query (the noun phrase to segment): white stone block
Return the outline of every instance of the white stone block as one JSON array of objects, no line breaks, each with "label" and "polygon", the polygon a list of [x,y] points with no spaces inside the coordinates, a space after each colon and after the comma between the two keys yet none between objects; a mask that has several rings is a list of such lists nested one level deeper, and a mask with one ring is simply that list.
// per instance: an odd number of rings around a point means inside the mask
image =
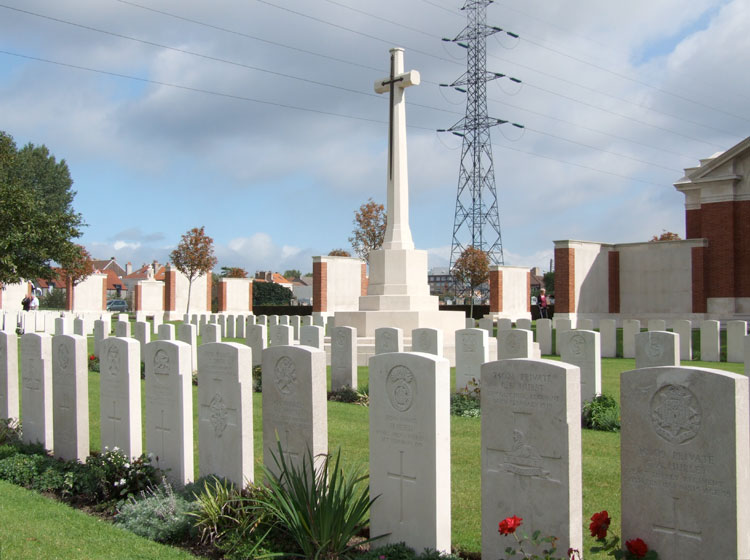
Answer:
[{"label": "white stone block", "polygon": [[456,353],[455,388],[456,392],[479,387],[481,376],[481,365],[489,361],[489,338],[485,329],[472,328],[455,331],[455,338]]},{"label": "white stone block", "polygon": [[573,330],[562,333],[558,338],[560,344],[561,361],[577,366],[580,370],[580,398],[581,404],[592,400],[601,393],[601,374],[600,333],[594,331],[580,330]]},{"label": "white stone block", "polygon": [[412,343],[411,352],[418,352],[427,353],[442,357],[443,355],[443,333],[441,329],[427,328],[420,328],[412,330]]},{"label": "white stone block", "polygon": [[692,323],[688,320],[675,320],[673,323],[673,331],[679,335],[680,345],[680,357],[682,361],[692,361]]},{"label": "white stone block", "polygon": [[[323,350],[324,348],[324,331],[323,327],[313,326],[308,326],[300,327],[300,345],[314,347]],[[293,324],[291,328],[294,328]]]},{"label": "white stone block", "polygon": [[538,319],[536,322],[536,333],[542,355],[552,355],[552,319]]},{"label": "white stone block", "polygon": [[601,356],[605,358],[612,358],[616,357],[616,320],[612,319],[601,319],[599,323],[599,328],[601,344]]},{"label": "white stone block", "polygon": [[252,367],[260,366],[262,363],[262,354],[267,345],[267,328],[265,324],[259,324],[249,325],[248,326],[246,334],[246,344],[252,349]]},{"label": "white stone block", "polygon": [[52,337],[45,333],[26,333],[21,338],[21,365],[22,383],[21,396],[23,408],[22,413],[23,443],[40,443],[46,450],[53,450],[53,407],[52,354]]},{"label": "white stone block", "polygon": [[623,320],[623,358],[635,358],[635,335],[640,332],[640,321],[636,320]]},{"label": "white stone block", "polygon": [[679,345],[679,335],[664,331],[649,331],[635,334],[636,362],[636,369],[661,366],[680,366]]},{"label": "white stone block", "polygon": [[403,336],[403,329],[392,327],[383,327],[375,330],[375,354],[388,353],[399,353],[404,351]]},{"label": "white stone block", "polygon": [[358,387],[357,352],[357,332],[355,328],[351,327],[334,327],[331,338],[331,391],[337,391],[347,386],[355,389]]},{"label": "white stone block", "polygon": [[533,358],[533,332],[521,329],[505,329],[503,330],[498,330],[497,341],[497,359],[523,358]]},{"label": "white stone block", "polygon": [[744,360],[744,338],[747,334],[747,323],[744,321],[729,321],[727,324],[727,361],[730,362],[742,363]]},{"label": "white stone block", "polygon": [[666,321],[658,319],[649,319],[648,322],[648,331],[667,331]]},{"label": "white stone block", "polygon": [[52,338],[53,422],[54,429],[53,444],[55,456],[65,460],[76,460],[84,462],[89,453],[89,423],[87,346],[85,337],[77,335],[57,335]]},{"label": "white stone block", "polygon": [[700,331],[701,355],[701,361],[717,362],[720,361],[720,325],[719,321],[711,320],[706,320],[701,323]]}]

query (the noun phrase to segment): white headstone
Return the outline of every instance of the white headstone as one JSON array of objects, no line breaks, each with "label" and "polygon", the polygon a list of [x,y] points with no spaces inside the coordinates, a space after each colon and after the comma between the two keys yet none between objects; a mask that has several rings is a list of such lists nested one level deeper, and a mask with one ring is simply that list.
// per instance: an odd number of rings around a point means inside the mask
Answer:
[{"label": "white headstone", "polygon": [[700,332],[700,359],[703,361],[711,361],[716,362],[720,361],[720,322],[715,320],[706,320],[701,323]]},{"label": "white headstone", "polygon": [[532,320],[527,318],[520,318],[516,320],[516,328],[526,330],[532,330]]},{"label": "white headstone", "polygon": [[279,316],[277,315],[271,315],[267,317],[267,325],[269,328],[275,326],[279,324]]},{"label": "white headstone", "polygon": [[226,316],[222,314],[216,316],[216,324],[219,326],[221,335],[222,338],[227,337],[226,320]]},{"label": "white headstone", "polygon": [[648,322],[648,331],[666,331],[667,329],[666,324],[666,320],[656,319],[649,319]]},{"label": "white headstone", "polygon": [[22,383],[21,396],[23,408],[22,413],[23,439],[24,443],[40,443],[48,450],[53,450],[53,430],[52,337],[45,333],[26,333],[21,338],[21,361]]},{"label": "white headstone", "polygon": [[476,328],[456,330],[455,337],[456,357],[455,380],[457,392],[472,388],[468,385],[473,382],[478,389],[481,376],[481,365],[489,361],[489,338],[486,330]]},{"label": "white headstone", "polygon": [[420,328],[412,330],[412,344],[411,351],[433,354],[439,357],[443,357],[443,333],[441,329],[427,328]]},{"label": "white headstone", "polygon": [[235,343],[213,343],[201,345],[198,354],[199,448],[199,463],[201,477],[212,474],[230,480],[240,489],[253,482],[253,439],[252,350],[246,346]]},{"label": "white headstone", "polygon": [[117,321],[115,325],[115,336],[123,338],[128,338],[131,336],[130,323],[126,321]]},{"label": "white headstone", "polygon": [[489,337],[494,337],[494,318],[491,316],[488,317],[484,317],[478,320],[478,328],[482,329],[488,332]]},{"label": "white headstone", "polygon": [[623,358],[635,358],[635,343],[634,338],[636,334],[640,332],[640,321],[636,320],[623,320]]},{"label": "white headstone", "polygon": [[195,326],[189,323],[181,323],[178,327],[177,339],[189,345],[191,349],[191,372],[195,372],[198,368],[197,349],[197,330]]},{"label": "white headstone", "polygon": [[234,315],[231,314],[226,316],[225,321],[225,333],[226,338],[235,338],[236,319]]},{"label": "white headstone", "polygon": [[470,328],[477,328],[477,322],[472,318],[467,316],[465,324],[467,329]]},{"label": "white headstone", "polygon": [[170,323],[164,323],[159,326],[158,331],[158,339],[165,341],[175,341],[175,325]]},{"label": "white headstone", "polygon": [[151,343],[151,327],[149,323],[144,321],[136,321],[134,331],[134,337],[140,344],[140,354],[143,355],[144,351],[145,344]]},{"label": "white headstone", "polygon": [[235,337],[240,339],[244,339],[246,335],[245,336],[246,328],[246,318],[241,315],[237,315],[235,323]]},{"label": "white headstone", "polygon": [[594,331],[572,330],[561,334],[558,338],[561,360],[580,368],[581,393],[580,398],[581,403],[593,400],[595,396],[601,394],[601,371],[600,334]]},{"label": "white headstone", "polygon": [[599,327],[601,346],[601,356],[604,358],[612,358],[616,357],[616,320],[612,319],[601,319],[599,322]]},{"label": "white headstone", "polygon": [[58,335],[67,334],[73,334],[73,327],[71,319],[69,315],[63,315],[55,318],[54,323],[54,334]]},{"label": "white headstone", "polygon": [[325,331],[328,336],[330,336],[330,334],[335,326],[335,317],[333,316],[329,316],[326,318],[325,325]]},{"label": "white headstone", "polygon": [[736,320],[727,322],[727,362],[737,362],[742,363],[744,360],[744,338],[747,334],[747,323],[743,321]]},{"label": "white headstone", "polygon": [[313,322],[312,321],[312,315],[306,315],[301,317],[301,326],[312,326]]},{"label": "white headstone", "polygon": [[100,425],[102,449],[119,447],[127,457],[132,458],[140,456],[143,450],[142,435],[141,381],[140,377],[141,347],[135,339],[111,337],[102,341],[102,355],[100,361]]},{"label": "white headstone", "polygon": [[576,330],[593,330],[594,324],[593,319],[583,318],[578,320],[576,326]]},{"label": "white headstone", "polygon": [[327,396],[326,357],[324,351],[304,346],[277,346],[267,348],[263,353],[262,378],[263,463],[272,473],[280,473],[273,456],[279,460],[277,440],[280,444],[284,460],[289,464],[299,467],[309,451],[315,457],[328,452],[327,435]]},{"label": "white headstone", "polygon": [[375,354],[398,352],[403,352],[403,329],[392,327],[383,327],[375,330]]},{"label": "white headstone", "polygon": [[77,316],[73,321],[73,334],[81,336],[86,336],[85,328],[85,324],[83,319]]},{"label": "white headstone", "polygon": [[682,361],[692,361],[692,323],[688,320],[673,320],[673,331],[679,335],[680,345],[680,357]]},{"label": "white headstone", "polygon": [[533,332],[521,329],[498,330],[497,341],[497,359],[524,358],[534,358],[533,351]]},{"label": "white headstone", "polygon": [[300,340],[300,328],[301,324],[299,315],[294,315],[289,317],[289,325],[293,327],[293,332],[294,340]]},{"label": "white headstone", "polygon": [[282,324],[278,324],[270,329],[270,339],[269,346],[288,346],[293,344],[293,330],[291,326]]},{"label": "white headstone", "polygon": [[252,349],[252,366],[254,367],[262,364],[262,355],[267,345],[267,328],[265,324],[258,323],[260,324],[248,325],[246,335],[246,344]]},{"label": "white headstone", "polygon": [[15,332],[10,332],[0,331],[0,418],[9,418],[20,419],[18,376],[18,339]]},{"label": "white headstone", "polygon": [[325,317],[321,315],[313,315],[313,325],[326,327],[326,324]]},{"label": "white headstone", "polygon": [[680,367],[631,370],[621,374],[621,403],[622,541],[641,537],[661,560],[677,560],[707,558],[750,558],[750,532],[746,526],[750,514],[750,478],[748,445],[750,418],[748,411],[748,379],[744,376],[711,369]]},{"label": "white headstone", "polygon": [[256,324],[262,324],[268,326],[268,317],[265,315],[258,315],[256,318]]},{"label": "white headstone", "polygon": [[151,333],[154,335],[158,335],[158,330],[160,325],[163,324],[163,320],[164,314],[160,312],[158,312],[154,314],[152,325],[153,332]]},{"label": "white headstone", "polygon": [[167,477],[173,484],[182,485],[192,482],[194,475],[193,441],[192,378],[190,368],[190,347],[183,342],[159,340],[147,344],[145,357],[146,371],[145,396],[146,402],[146,442],[148,451],[158,457],[157,467],[168,470]]},{"label": "white headstone", "polygon": [[[529,529],[557,537],[556,548],[565,552],[569,547],[582,550],[582,474],[579,372],[577,366],[550,360],[504,360],[485,364],[482,368],[481,464],[482,512],[482,558],[502,558],[507,546],[516,544],[498,533],[498,521],[516,514]],[[541,554],[541,549],[529,545],[526,551]]]},{"label": "white headstone", "polygon": [[561,336],[565,333],[573,329],[572,320],[570,319],[555,318],[555,340],[556,342],[555,347],[555,351],[556,355],[560,355],[561,351]]},{"label": "white headstone", "polygon": [[635,342],[636,354],[635,359],[636,365],[636,369],[661,366],[680,366],[679,345],[679,335],[670,332],[662,331],[649,331],[635,334]]},{"label": "white headstone", "polygon": [[353,327],[335,327],[332,332],[331,339],[331,390],[336,391],[348,387],[356,389],[358,372],[357,365],[357,330]]},{"label": "white headstone", "polygon": [[126,313],[120,313],[118,314],[117,315],[117,321],[128,322],[129,322],[129,315]]},{"label": "white headstone", "polygon": [[84,462],[89,453],[89,409],[87,344],[85,337],[77,335],[57,335],[52,338],[53,419],[54,432],[53,445],[55,456],[65,460],[76,460]]},{"label": "white headstone", "polygon": [[402,542],[417,550],[428,548],[441,551],[451,551],[451,492],[449,387],[450,383],[450,367],[447,359],[425,354],[389,353],[374,355],[369,361],[370,379],[370,499],[379,496],[370,509],[370,526],[373,535],[387,534],[377,545]]},{"label": "white headstone", "polygon": [[498,318],[497,321],[497,331],[499,332],[502,330],[507,330],[512,329],[512,320],[508,318]]},{"label": "white headstone", "polygon": [[96,320],[94,323],[94,354],[96,357],[100,357],[100,344],[103,339],[109,336],[108,322],[101,320]]},{"label": "white headstone", "polygon": [[324,336],[323,327],[314,326],[306,326],[300,327],[300,344],[304,346],[308,346],[324,350]]},{"label": "white headstone", "polygon": [[289,315],[281,315],[283,316],[279,316],[279,324],[282,325],[290,325],[290,319]]},{"label": "white headstone", "polygon": [[256,319],[257,319],[255,315],[249,314],[251,315],[246,316],[245,319],[245,328],[247,329],[248,326],[257,324]]},{"label": "white headstone", "polygon": [[220,328],[218,324],[212,323],[207,323],[204,328],[202,339],[202,344],[211,343],[216,343],[221,342]]},{"label": "white headstone", "polygon": [[536,322],[536,328],[537,340],[539,344],[542,355],[552,355],[552,319],[538,319]]}]

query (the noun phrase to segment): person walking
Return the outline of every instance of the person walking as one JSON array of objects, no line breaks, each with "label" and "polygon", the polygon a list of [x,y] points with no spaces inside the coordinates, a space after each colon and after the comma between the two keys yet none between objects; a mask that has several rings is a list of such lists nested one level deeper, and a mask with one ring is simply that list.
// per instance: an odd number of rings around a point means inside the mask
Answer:
[{"label": "person walking", "polygon": [[544,319],[548,318],[548,308],[547,310],[548,303],[546,293],[546,289],[542,288],[540,291],[539,305],[540,313],[540,318],[544,318]]}]

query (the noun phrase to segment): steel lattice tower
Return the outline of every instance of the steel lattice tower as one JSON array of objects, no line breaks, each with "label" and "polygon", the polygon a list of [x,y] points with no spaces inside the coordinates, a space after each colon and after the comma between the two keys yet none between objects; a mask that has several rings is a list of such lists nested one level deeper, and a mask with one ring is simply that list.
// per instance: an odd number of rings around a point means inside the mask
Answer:
[{"label": "steel lattice tower", "polygon": [[[504,259],[492,154],[490,128],[509,121],[488,117],[486,93],[486,83],[506,75],[486,71],[486,37],[504,30],[486,24],[486,8],[494,0],[466,0],[462,8],[467,14],[468,25],[453,39],[443,39],[457,44],[467,50],[467,71],[452,84],[439,84],[444,87],[451,87],[467,95],[465,117],[446,130],[462,137],[462,150],[455,210],[450,265],[451,270],[465,248],[472,246],[488,253],[490,264],[504,265]],[[518,35],[505,32],[514,37]]]}]

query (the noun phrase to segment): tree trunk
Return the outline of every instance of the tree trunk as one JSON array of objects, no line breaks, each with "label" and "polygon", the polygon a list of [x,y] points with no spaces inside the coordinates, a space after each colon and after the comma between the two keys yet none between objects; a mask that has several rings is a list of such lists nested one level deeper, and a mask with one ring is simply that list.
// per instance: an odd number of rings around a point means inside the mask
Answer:
[{"label": "tree trunk", "polygon": [[192,285],[193,279],[191,276],[189,279],[189,285],[187,303],[186,314],[189,314],[190,304]]}]

